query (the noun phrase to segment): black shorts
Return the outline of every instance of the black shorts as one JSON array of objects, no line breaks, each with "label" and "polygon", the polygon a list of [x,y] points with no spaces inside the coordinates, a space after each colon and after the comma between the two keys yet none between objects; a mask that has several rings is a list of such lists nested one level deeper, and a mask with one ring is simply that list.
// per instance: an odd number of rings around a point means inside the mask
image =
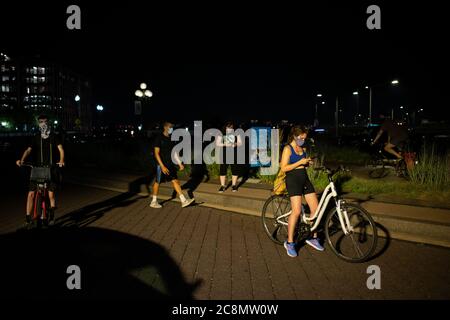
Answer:
[{"label": "black shorts", "polygon": [[176,166],[170,166],[166,168],[169,170],[169,175],[166,175],[166,174],[162,172],[161,167],[158,165],[156,169],[156,181],[158,184],[166,182],[169,182],[177,179],[177,169],[174,167]]},{"label": "black shorts", "polygon": [[228,166],[232,167],[231,168],[231,171],[233,176],[239,176],[242,171],[241,167],[244,165],[236,164],[220,164],[219,167],[219,175],[221,176],[225,176],[227,173]]},{"label": "black shorts", "polygon": [[[52,168],[51,173],[51,181],[47,183],[47,187],[48,191],[55,192],[57,189],[62,180],[62,173],[60,169],[56,168]],[[28,190],[31,191],[36,191],[38,183],[34,181],[30,181],[29,184]]]},{"label": "black shorts", "polygon": [[313,186],[309,179],[306,169],[295,169],[286,173],[286,186],[288,193],[290,197],[295,196],[299,196],[308,194],[315,193],[315,191]]}]

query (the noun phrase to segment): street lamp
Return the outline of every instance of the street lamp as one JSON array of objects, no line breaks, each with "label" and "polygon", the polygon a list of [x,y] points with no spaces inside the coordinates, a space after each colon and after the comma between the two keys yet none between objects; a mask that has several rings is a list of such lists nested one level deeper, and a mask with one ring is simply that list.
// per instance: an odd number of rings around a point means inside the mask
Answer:
[{"label": "street lamp", "polygon": [[148,87],[146,83],[141,83],[138,90],[135,91],[135,95],[138,99],[135,103],[135,115],[140,115],[142,119],[143,115],[142,104],[144,100],[151,98],[153,95],[152,91],[148,89]]},{"label": "street lamp", "polygon": [[[372,88],[384,85],[384,83],[380,84],[378,84],[369,86],[365,86],[366,89],[369,89],[369,125],[373,124],[372,123]],[[390,82],[393,85],[397,85],[399,84],[399,80],[395,79]]]},{"label": "street lamp", "polygon": [[103,106],[101,105],[97,105],[96,109],[98,110],[96,111],[100,111],[100,112],[104,110]]},{"label": "street lamp", "polygon": [[80,96],[78,95],[76,95],[74,99],[77,103],[78,102],[80,101]]},{"label": "street lamp", "polygon": [[[319,102],[317,98],[315,101],[315,116],[314,125],[315,127],[319,125],[318,114],[318,102]],[[315,97],[319,98],[321,98],[324,96],[320,93],[319,93],[315,95],[317,96]],[[323,105],[326,103],[323,101],[321,101],[321,104]]]}]

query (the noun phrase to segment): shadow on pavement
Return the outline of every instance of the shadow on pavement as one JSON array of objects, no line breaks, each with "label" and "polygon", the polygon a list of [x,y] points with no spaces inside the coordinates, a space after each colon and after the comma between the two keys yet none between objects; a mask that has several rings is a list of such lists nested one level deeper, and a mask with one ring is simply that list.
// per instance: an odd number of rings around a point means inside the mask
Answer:
[{"label": "shadow on pavement", "polygon": [[[389,231],[382,225],[378,223],[375,223],[375,224],[377,228],[378,238],[378,242],[377,247],[374,253],[369,261],[373,260],[379,257],[385,253],[389,247],[391,242],[391,237]],[[384,236],[379,236],[382,235]]]},{"label": "shadow on pavement", "polygon": [[[17,232],[0,236],[0,249],[2,253],[2,262],[0,266],[0,278],[2,295],[10,299],[63,299],[134,299],[167,300],[176,299],[189,300],[193,299],[193,292],[200,283],[190,284],[185,280],[178,266],[165,249],[156,243],[123,233],[99,228],[62,228]],[[69,290],[66,283],[71,275],[67,273],[67,268],[72,265],[78,265],[81,271],[81,290]]]},{"label": "shadow on pavement", "polygon": [[109,211],[115,208],[122,207],[126,207],[130,205],[140,199],[140,197],[135,197],[135,193],[128,192],[126,193],[120,194],[109,199],[92,204],[86,206],[66,214],[61,217],[56,219],[56,223],[55,225],[59,227],[64,226],[68,227],[71,226],[84,227],[94,222],[102,217]]}]

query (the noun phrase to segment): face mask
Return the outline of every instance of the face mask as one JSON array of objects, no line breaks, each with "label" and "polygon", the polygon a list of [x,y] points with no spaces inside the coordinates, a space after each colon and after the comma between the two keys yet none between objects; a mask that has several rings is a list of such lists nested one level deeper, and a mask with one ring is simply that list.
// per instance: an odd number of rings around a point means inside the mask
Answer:
[{"label": "face mask", "polygon": [[172,134],[174,129],[172,127],[168,129],[168,133],[169,135]]},{"label": "face mask", "polygon": [[39,125],[39,129],[41,133],[41,137],[45,139],[49,137],[50,131],[51,131],[49,126],[45,123],[40,123]]},{"label": "face mask", "polygon": [[305,141],[304,139],[299,138],[295,138],[295,139],[297,146],[302,147],[304,145]]}]

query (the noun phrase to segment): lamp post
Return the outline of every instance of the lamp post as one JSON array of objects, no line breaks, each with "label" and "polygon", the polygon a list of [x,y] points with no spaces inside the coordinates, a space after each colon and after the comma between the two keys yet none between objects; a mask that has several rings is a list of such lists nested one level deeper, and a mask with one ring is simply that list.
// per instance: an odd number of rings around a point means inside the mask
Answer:
[{"label": "lamp post", "polygon": [[[150,99],[153,95],[152,91],[149,90],[146,83],[141,83],[139,89],[135,91],[135,96],[139,99],[135,101],[135,115],[141,116],[140,117],[142,123],[143,121],[143,112],[142,105],[145,100]],[[139,124],[142,125],[142,124],[143,123]]]},{"label": "lamp post", "polygon": [[[378,84],[369,86],[365,86],[366,89],[369,89],[369,125],[373,124],[372,123],[372,89],[373,87],[377,87],[385,85],[385,83],[380,83],[382,84]],[[395,79],[390,82],[391,85],[397,85],[399,84],[399,80]]]},{"label": "lamp post", "polygon": [[318,110],[318,103],[321,102],[322,105],[326,104],[325,103],[324,101],[320,101],[320,99],[324,96],[320,93],[318,93],[317,95],[316,93],[315,106],[315,110],[314,127],[315,127],[319,125]]},{"label": "lamp post", "polygon": [[77,125],[78,129],[82,129],[80,127],[81,121],[80,123],[81,113],[81,106],[80,101],[81,99],[79,95],[77,94],[74,98],[74,99],[77,104],[77,119],[75,121],[76,127]]},{"label": "lamp post", "polygon": [[358,91],[354,91],[353,94],[356,97],[357,103],[356,113],[354,118],[354,122],[357,123],[358,123],[359,106],[359,93]]}]

